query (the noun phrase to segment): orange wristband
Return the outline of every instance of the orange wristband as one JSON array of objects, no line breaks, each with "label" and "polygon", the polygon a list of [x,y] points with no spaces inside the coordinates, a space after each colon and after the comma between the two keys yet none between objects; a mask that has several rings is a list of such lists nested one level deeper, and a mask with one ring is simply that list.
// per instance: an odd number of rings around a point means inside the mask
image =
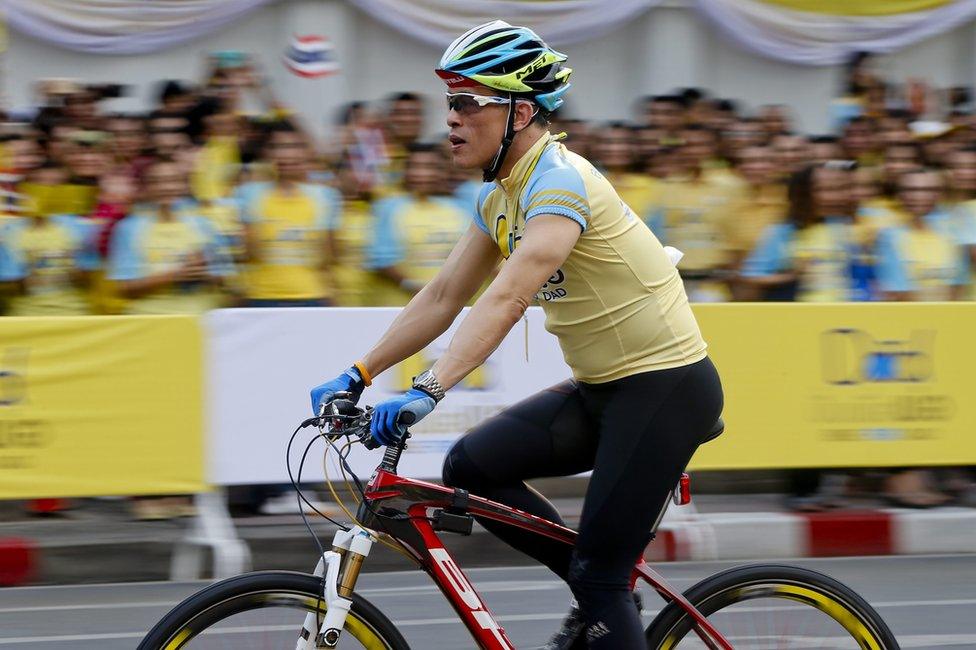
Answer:
[{"label": "orange wristband", "polygon": [[372,382],[372,378],[365,366],[361,361],[354,362],[354,367],[359,371],[362,378],[366,386],[369,387]]}]

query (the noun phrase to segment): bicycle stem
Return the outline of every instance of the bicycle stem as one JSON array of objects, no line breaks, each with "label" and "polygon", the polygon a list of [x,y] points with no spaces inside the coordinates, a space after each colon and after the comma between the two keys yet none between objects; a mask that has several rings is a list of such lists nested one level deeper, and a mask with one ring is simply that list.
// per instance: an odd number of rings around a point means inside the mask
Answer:
[{"label": "bicycle stem", "polygon": [[382,469],[392,473],[396,473],[399,460],[405,447],[405,441],[409,434],[409,432],[400,443],[393,445],[387,446],[380,467]]}]

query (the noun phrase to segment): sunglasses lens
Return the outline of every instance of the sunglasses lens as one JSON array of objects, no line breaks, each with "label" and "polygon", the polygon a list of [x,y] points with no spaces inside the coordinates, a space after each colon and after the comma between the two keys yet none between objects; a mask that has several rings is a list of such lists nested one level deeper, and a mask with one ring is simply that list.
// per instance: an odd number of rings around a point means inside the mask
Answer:
[{"label": "sunglasses lens", "polygon": [[456,111],[463,114],[474,112],[480,107],[479,105],[472,97],[460,95],[448,96],[448,104],[449,110]]}]

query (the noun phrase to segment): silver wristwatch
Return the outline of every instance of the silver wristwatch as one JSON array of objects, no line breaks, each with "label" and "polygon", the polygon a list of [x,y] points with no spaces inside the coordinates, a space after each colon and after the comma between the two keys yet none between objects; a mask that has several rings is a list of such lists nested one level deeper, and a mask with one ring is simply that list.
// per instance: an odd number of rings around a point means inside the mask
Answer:
[{"label": "silver wristwatch", "polygon": [[436,402],[440,402],[445,396],[445,391],[431,370],[427,370],[414,378],[412,387],[423,391],[429,394]]}]

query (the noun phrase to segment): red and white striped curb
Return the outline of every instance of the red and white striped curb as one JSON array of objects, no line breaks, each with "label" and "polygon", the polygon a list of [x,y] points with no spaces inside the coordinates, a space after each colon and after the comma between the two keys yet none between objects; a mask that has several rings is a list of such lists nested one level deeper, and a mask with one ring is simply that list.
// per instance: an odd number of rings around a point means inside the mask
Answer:
[{"label": "red and white striped curb", "polygon": [[897,509],[856,511],[850,510],[806,514],[778,513],[688,513],[681,509],[665,518],[654,541],[647,547],[645,558],[651,561],[726,559],[754,559],[867,555],[964,553],[976,553],[976,508],[942,508],[935,510],[918,511]]},{"label": "red and white striped curb", "polygon": [[21,585],[30,581],[36,575],[36,559],[35,544],[31,540],[20,538],[0,538],[0,587]]}]

